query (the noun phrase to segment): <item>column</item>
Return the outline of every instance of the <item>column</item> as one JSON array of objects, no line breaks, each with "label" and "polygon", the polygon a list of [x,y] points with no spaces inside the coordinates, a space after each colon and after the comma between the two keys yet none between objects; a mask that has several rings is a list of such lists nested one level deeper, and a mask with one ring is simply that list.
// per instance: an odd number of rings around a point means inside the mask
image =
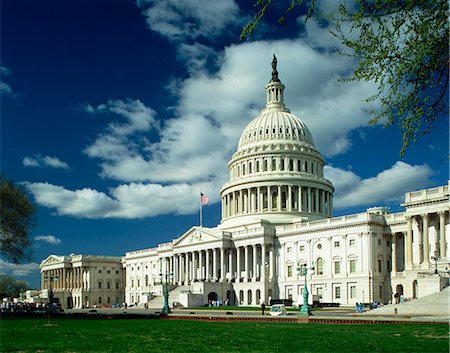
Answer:
[{"label": "column", "polygon": [[320,213],[325,214],[327,213],[325,209],[325,190],[322,190],[321,193],[321,207],[319,209]]},{"label": "column", "polygon": [[423,242],[423,263],[426,269],[429,267],[429,260],[430,256],[429,251],[429,246],[428,225],[428,214],[422,214],[422,228],[423,238],[422,236]]},{"label": "column", "polygon": [[230,282],[233,277],[233,261],[232,257],[233,255],[233,250],[234,249],[230,248],[227,250],[229,251],[228,264],[229,264],[228,271],[230,275]]},{"label": "column", "polygon": [[315,188],[314,195],[315,193],[315,207],[314,211],[315,213],[319,213],[319,189]]},{"label": "column", "polygon": [[412,219],[411,215],[406,217],[407,221],[407,225],[406,248],[406,260],[405,267],[408,269],[412,269],[412,237],[413,235],[412,230]]},{"label": "column", "polygon": [[220,282],[223,282],[225,279],[225,272],[224,255],[224,249],[222,246],[220,249],[220,274],[221,272],[220,278]]},{"label": "column", "polygon": [[303,205],[302,198],[303,200],[302,193],[302,187],[300,186],[298,186],[298,210],[299,212],[303,212]]},{"label": "column", "polygon": [[272,210],[272,203],[271,190],[271,186],[267,186],[267,190],[268,204],[268,211],[271,212]]},{"label": "column", "polygon": [[440,242],[440,256],[441,258],[446,257],[446,238],[445,219],[445,211],[440,211],[441,212],[438,212],[439,218],[439,222]]},{"label": "column", "polygon": [[184,267],[185,275],[184,273],[185,285],[188,284],[189,284],[189,279],[190,281],[189,274],[189,254],[187,251],[185,254],[184,263]]},{"label": "column", "polygon": [[214,248],[212,249],[213,253],[213,280],[214,282],[217,281],[217,255],[216,248]]},{"label": "column", "polygon": [[253,250],[253,269],[252,282],[256,282],[257,276],[257,245],[254,245],[252,246]]},{"label": "column", "polygon": [[[203,281],[205,280],[206,270],[206,268],[205,267],[205,272],[204,269],[203,265],[204,261],[204,257],[203,252],[204,251],[200,250],[199,254],[200,260],[199,258],[200,266],[200,280]],[[206,253],[205,256],[206,258]],[[206,267],[206,263],[205,266]]]},{"label": "column", "polygon": [[193,279],[195,282],[198,278],[198,266],[197,253],[196,251],[192,253],[193,257]]},{"label": "column", "polygon": [[292,210],[292,186],[290,185],[288,185],[288,190],[287,201],[288,205],[287,203],[287,208],[288,212],[291,212]]},{"label": "column", "polygon": [[270,282],[273,281],[274,269],[274,253],[273,255],[274,249],[274,245],[270,245],[269,256],[269,280]]},{"label": "column", "polygon": [[311,188],[309,187],[307,187],[307,212],[311,213]]},{"label": "column", "polygon": [[237,264],[236,269],[237,275],[236,282],[240,282],[241,275],[241,271],[240,254],[240,247],[236,247]]},{"label": "column", "polygon": [[261,188],[259,187],[258,186],[256,190],[257,196],[257,212],[263,212],[263,206],[262,202],[263,196],[262,198]]},{"label": "column", "polygon": [[209,282],[210,280],[210,270],[209,261],[210,263],[209,254],[209,249],[206,249],[205,260],[205,271],[206,281]]},{"label": "column", "polygon": [[392,236],[392,243],[391,241],[392,249],[391,258],[392,274],[395,275],[397,271],[397,258],[396,239],[396,234],[395,232]]},{"label": "column", "polygon": [[277,189],[278,194],[277,197],[277,210],[280,211],[281,211],[281,186],[278,186]]},{"label": "column", "polygon": [[243,195],[242,190],[239,190],[238,207],[238,213],[242,214],[243,212]]},{"label": "column", "polygon": [[261,258],[260,277],[260,281],[265,282],[265,276],[266,252],[266,246],[264,242],[261,245]]},{"label": "column", "polygon": [[244,282],[248,282],[249,276],[249,271],[248,264],[249,260],[248,255],[248,246],[245,246],[244,249],[244,270],[245,274],[244,278]]},{"label": "column", "polygon": [[243,194],[244,194],[243,197],[244,197],[243,202],[243,213],[248,213],[248,188],[245,193],[244,191]]}]

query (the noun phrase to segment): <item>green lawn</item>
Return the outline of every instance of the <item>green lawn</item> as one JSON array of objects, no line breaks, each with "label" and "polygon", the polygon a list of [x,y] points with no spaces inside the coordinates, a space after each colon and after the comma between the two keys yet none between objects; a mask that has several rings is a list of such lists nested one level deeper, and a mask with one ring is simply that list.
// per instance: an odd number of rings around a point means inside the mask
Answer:
[{"label": "green lawn", "polygon": [[46,318],[19,319],[10,318],[1,320],[0,333],[0,348],[2,352],[449,352],[449,329],[447,325],[405,324],[382,324],[346,325],[258,322],[208,322],[165,320],[127,319],[51,319],[52,326],[48,326]]}]

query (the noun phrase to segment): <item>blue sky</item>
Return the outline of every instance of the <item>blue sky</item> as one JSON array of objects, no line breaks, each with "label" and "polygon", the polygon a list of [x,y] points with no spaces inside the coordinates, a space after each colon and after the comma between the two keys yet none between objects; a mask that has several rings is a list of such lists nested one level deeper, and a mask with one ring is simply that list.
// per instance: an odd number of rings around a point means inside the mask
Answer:
[{"label": "blue sky", "polygon": [[249,41],[240,42],[239,34],[253,8],[246,3],[229,0],[202,1],[172,0],[163,2],[143,1],[6,1],[1,2],[1,169],[5,176],[22,185],[38,205],[38,225],[33,233],[33,261],[17,267],[0,258],[0,271],[28,281],[31,287],[39,287],[39,263],[50,254],[62,255],[76,253],[121,256],[127,251],[149,247],[174,239],[199,222],[198,199],[200,190],[209,196],[210,204],[204,208],[204,226],[214,226],[220,222],[219,189],[228,177],[227,163],[236,146],[241,132],[265,105],[265,85],[270,79],[272,54],[277,53],[279,77],[286,86],[285,99],[287,107],[305,122],[312,132],[316,145],[327,161],[326,175],[335,185],[335,215],[363,212],[367,207],[385,205],[398,212],[405,191],[446,184],[448,177],[448,120],[442,121],[429,137],[422,138],[400,158],[401,136],[397,128],[368,127],[370,106],[363,100],[375,91],[372,83],[338,83],[336,77],[347,75],[356,63],[335,53],[338,44],[318,23],[291,16],[287,27],[277,26],[273,18],[268,18]]}]

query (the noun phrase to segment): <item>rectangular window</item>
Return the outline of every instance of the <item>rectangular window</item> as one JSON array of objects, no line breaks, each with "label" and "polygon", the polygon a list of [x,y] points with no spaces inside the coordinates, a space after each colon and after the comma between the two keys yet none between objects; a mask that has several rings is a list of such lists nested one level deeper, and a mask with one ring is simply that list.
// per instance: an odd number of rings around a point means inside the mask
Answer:
[{"label": "rectangular window", "polygon": [[341,287],[337,286],[336,288],[335,286],[335,299],[340,299],[341,297]]},{"label": "rectangular window", "polygon": [[305,246],[303,245],[300,246],[300,251],[304,251],[305,250]]},{"label": "rectangular window", "polygon": [[355,246],[355,239],[350,239],[349,242],[349,246]]},{"label": "rectangular window", "polygon": [[101,304],[102,303],[102,299],[101,295],[98,299],[98,303]]},{"label": "rectangular window", "polygon": [[335,241],[334,243],[334,247],[337,248],[341,247],[340,246],[340,242],[339,241]]},{"label": "rectangular window", "polygon": [[288,265],[287,268],[287,275],[288,277],[292,277],[292,265]]},{"label": "rectangular window", "polygon": [[352,299],[356,298],[356,286],[350,286],[350,298]]},{"label": "rectangular window", "polygon": [[335,261],[334,264],[335,274],[340,274],[340,261]]},{"label": "rectangular window", "polygon": [[98,272],[99,274],[102,273],[102,270],[99,270]]},{"label": "rectangular window", "polygon": [[107,304],[110,304],[111,302],[110,297],[107,297]]},{"label": "rectangular window", "polygon": [[287,247],[287,253],[291,253],[292,251],[292,247]]},{"label": "rectangular window", "polygon": [[110,282],[107,282],[107,289],[110,289]]},{"label": "rectangular window", "polygon": [[379,288],[379,297],[382,298],[383,296],[383,286],[380,285]]},{"label": "rectangular window", "polygon": [[381,239],[378,239],[378,245],[381,246]]},{"label": "rectangular window", "polygon": [[98,283],[98,288],[101,289],[102,287],[102,283],[100,280]]},{"label": "rectangular window", "polygon": [[117,270],[114,272],[117,274],[119,274],[119,271]]},{"label": "rectangular window", "polygon": [[134,288],[134,280],[131,280],[131,287]]},{"label": "rectangular window", "polygon": [[139,289],[140,285],[140,279],[138,279],[137,282],[137,286]]},{"label": "rectangular window", "polygon": [[349,265],[350,269],[350,273],[355,273],[356,271],[356,261],[355,259],[351,259],[349,263],[350,267]]},{"label": "rectangular window", "polygon": [[382,272],[382,260],[379,259],[378,262],[378,272]]},{"label": "rectangular window", "polygon": [[119,289],[119,282],[116,282],[115,284],[115,288],[118,289]]}]

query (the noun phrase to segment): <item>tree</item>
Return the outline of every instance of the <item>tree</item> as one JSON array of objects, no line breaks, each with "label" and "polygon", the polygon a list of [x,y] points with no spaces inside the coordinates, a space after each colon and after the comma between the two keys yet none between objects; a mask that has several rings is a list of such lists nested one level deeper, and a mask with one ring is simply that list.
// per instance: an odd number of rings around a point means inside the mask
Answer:
[{"label": "tree", "polygon": [[31,241],[29,235],[36,224],[36,207],[29,199],[24,191],[18,186],[11,181],[0,175],[0,254],[14,263],[20,263],[31,258],[29,251],[31,245]]},{"label": "tree", "polygon": [[19,297],[19,294],[25,292],[27,288],[27,283],[24,281],[20,281],[15,279],[14,277],[6,275],[0,275],[0,299],[5,298],[14,298]]},{"label": "tree", "polygon": [[[385,126],[397,125],[403,134],[403,145],[399,155],[403,156],[408,146],[422,136],[428,134],[441,120],[448,118],[449,51],[448,42],[448,4],[446,0],[354,0],[354,2],[339,5],[337,15],[324,16],[330,25],[330,33],[339,39],[343,48],[339,50],[340,54],[356,59],[358,64],[351,76],[340,81],[374,81],[377,86],[377,93],[365,100],[379,102],[379,108],[371,111],[372,116],[371,125],[382,122]],[[260,8],[254,19],[245,26],[241,34],[241,39],[249,37],[275,1],[269,0],[258,0],[257,4]],[[316,16],[323,20],[323,14],[319,14],[314,0],[305,5],[303,0],[294,0],[288,3],[284,13],[278,20],[282,23],[286,21],[286,16],[294,9],[306,6],[307,12],[306,19]]]}]

